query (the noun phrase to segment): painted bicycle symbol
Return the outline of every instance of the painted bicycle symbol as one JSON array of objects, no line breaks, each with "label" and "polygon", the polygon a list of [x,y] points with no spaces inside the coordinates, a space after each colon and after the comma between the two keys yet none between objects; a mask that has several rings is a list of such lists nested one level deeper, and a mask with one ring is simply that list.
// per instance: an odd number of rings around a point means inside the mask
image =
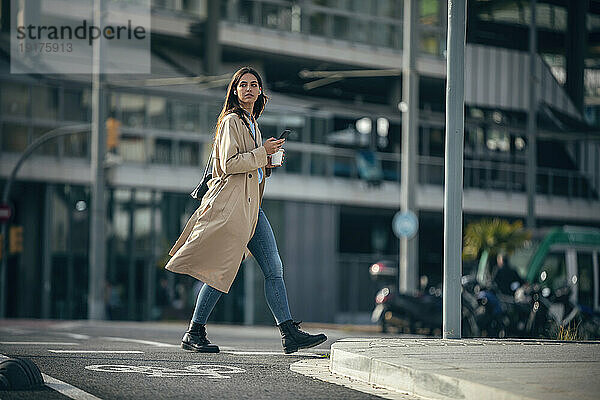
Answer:
[{"label": "painted bicycle symbol", "polygon": [[176,369],[163,367],[153,366],[114,365],[94,365],[84,367],[89,370],[99,372],[122,373],[137,373],[144,374],[150,377],[169,377],[192,376],[204,376],[217,379],[227,379],[232,377],[225,374],[235,374],[247,372],[244,369],[232,366],[218,365],[210,365],[199,364],[186,366],[182,369]]}]

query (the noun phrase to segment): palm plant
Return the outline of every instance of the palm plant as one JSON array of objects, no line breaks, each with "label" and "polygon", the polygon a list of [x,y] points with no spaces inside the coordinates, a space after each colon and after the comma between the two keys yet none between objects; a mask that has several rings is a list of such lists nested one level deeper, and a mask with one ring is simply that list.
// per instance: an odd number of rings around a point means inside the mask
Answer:
[{"label": "palm plant", "polygon": [[490,278],[491,272],[488,268],[488,259],[494,260],[498,254],[503,254],[510,255],[517,249],[522,247],[531,237],[531,232],[524,229],[522,221],[516,221],[512,224],[506,220],[498,218],[484,219],[469,224],[466,228],[464,234],[463,260],[479,260],[479,265],[477,274],[477,278],[479,282],[483,283]]}]

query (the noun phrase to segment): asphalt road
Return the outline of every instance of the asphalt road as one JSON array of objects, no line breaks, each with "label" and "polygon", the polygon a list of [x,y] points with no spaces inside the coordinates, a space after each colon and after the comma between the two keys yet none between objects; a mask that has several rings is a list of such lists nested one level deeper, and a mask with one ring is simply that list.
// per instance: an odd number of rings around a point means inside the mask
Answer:
[{"label": "asphalt road", "polygon": [[[0,320],[0,354],[10,357],[26,357],[34,361],[44,374],[80,389],[101,399],[146,399],[179,398],[259,399],[266,398],[291,399],[365,399],[378,397],[307,377],[291,371],[289,365],[302,359],[328,357],[330,345],[341,338],[355,336],[374,336],[374,334],[326,329],[329,340],[315,348],[288,355],[282,353],[279,331],[274,327],[257,327],[214,325],[207,325],[209,339],[221,347],[221,354],[206,354],[187,352],[178,347],[186,325],[179,323],[150,323],[81,321]],[[56,399],[68,397],[46,387],[38,391],[0,392],[0,399],[22,399],[39,398]],[[314,328],[304,328],[312,333],[317,333]]]}]

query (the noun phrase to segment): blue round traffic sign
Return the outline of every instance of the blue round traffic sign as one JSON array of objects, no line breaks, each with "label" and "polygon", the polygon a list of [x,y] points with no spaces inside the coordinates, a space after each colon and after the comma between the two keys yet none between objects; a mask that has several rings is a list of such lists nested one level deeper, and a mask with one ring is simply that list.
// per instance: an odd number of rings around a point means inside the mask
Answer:
[{"label": "blue round traffic sign", "polygon": [[406,237],[410,239],[415,236],[418,230],[418,218],[412,211],[408,211],[404,212],[400,211],[395,214],[392,223],[392,227],[395,234],[398,238]]}]

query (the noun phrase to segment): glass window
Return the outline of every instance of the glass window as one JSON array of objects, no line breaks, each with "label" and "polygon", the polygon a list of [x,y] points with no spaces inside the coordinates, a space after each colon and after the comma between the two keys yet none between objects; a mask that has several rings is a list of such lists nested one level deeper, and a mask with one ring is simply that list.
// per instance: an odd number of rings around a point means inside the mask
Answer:
[{"label": "glass window", "polygon": [[172,163],[171,153],[172,147],[172,141],[168,139],[155,138],[154,143],[153,155],[152,159],[154,163],[163,164],[168,164]]},{"label": "glass window", "polygon": [[150,250],[152,241],[151,219],[152,217],[152,206],[151,202],[152,196],[152,192],[143,190],[136,190],[135,195],[134,225],[135,247],[138,250]]},{"label": "glass window", "polygon": [[314,117],[310,119],[311,123],[311,135],[312,137],[308,140],[312,143],[319,144],[325,144],[327,135],[327,119],[318,117]]},{"label": "glass window", "polygon": [[64,119],[68,121],[89,121],[91,114],[91,91],[88,89],[64,89]]},{"label": "glass window", "polygon": [[119,148],[119,153],[124,161],[137,162],[146,162],[147,157],[146,156],[145,142],[143,137],[130,135],[122,135],[120,141]]},{"label": "glass window", "polygon": [[59,106],[59,92],[58,88],[41,86],[32,86],[32,118],[57,119]]},{"label": "glass window", "polygon": [[326,32],[327,16],[326,14],[319,12],[310,14],[310,34],[324,36]]},{"label": "glass window", "polygon": [[262,26],[268,28],[289,31],[291,30],[291,7],[281,6],[267,3],[263,3],[261,9],[262,7]]},{"label": "glass window", "polygon": [[148,98],[148,109],[149,127],[159,129],[169,129],[169,109],[167,101],[165,98],[152,96]]},{"label": "glass window", "polygon": [[[58,140],[55,138],[48,141],[39,147],[35,150],[35,154],[39,154],[57,156],[58,154]],[[32,143],[40,137],[46,133],[52,130],[54,128],[46,127],[33,127]]]},{"label": "glass window", "polygon": [[74,134],[68,135],[63,137],[64,148],[64,152],[65,156],[70,157],[86,157],[88,153],[89,139],[89,134],[85,133],[80,133],[78,134]]},{"label": "glass window", "polygon": [[422,52],[433,55],[440,55],[440,36],[436,33],[427,32],[423,32],[420,36],[420,48]]},{"label": "glass window", "polygon": [[27,116],[27,113],[29,101],[29,89],[27,85],[9,82],[2,82],[0,85],[0,98],[1,104],[0,109],[2,115],[17,116]]},{"label": "glass window", "polygon": [[593,309],[594,305],[594,285],[593,262],[593,254],[589,253],[577,252],[577,260],[578,278],[577,282],[578,286],[578,302],[579,304]]},{"label": "glass window", "polygon": [[129,237],[130,215],[130,208],[131,190],[127,189],[118,189],[114,191],[113,215],[112,234],[114,239],[113,242],[115,247],[114,250],[119,254],[129,254],[129,246],[128,241]]},{"label": "glass window", "polygon": [[175,130],[190,131],[199,131],[200,127],[199,122],[200,122],[199,117],[200,116],[198,104],[182,102],[180,101],[172,101],[172,111],[173,127]]},{"label": "glass window", "polygon": [[439,128],[430,128],[430,146],[429,153],[431,156],[435,156],[440,157],[444,156],[445,149],[445,145],[444,141],[445,137],[443,130]]},{"label": "glass window", "polygon": [[[301,115],[282,115],[281,118],[282,129],[290,129],[292,132],[288,138],[289,141],[303,141],[305,121],[305,117]],[[277,135],[278,135],[282,132],[278,132]]]},{"label": "glass window", "polygon": [[375,2],[376,6],[376,14],[379,16],[391,18],[402,19],[403,11],[403,2],[398,0],[379,0]]},{"label": "glass window", "polygon": [[123,93],[119,97],[119,104],[122,114],[122,121],[125,126],[136,127],[143,127],[145,115],[145,105],[144,96],[135,94]]},{"label": "glass window", "polygon": [[[328,169],[327,164],[329,163],[330,157],[324,154],[314,153],[310,153],[310,171],[311,175],[326,176]],[[305,156],[309,156],[308,154]]]},{"label": "glass window", "polygon": [[56,187],[52,195],[52,226],[51,247],[54,252],[67,252],[68,208],[67,197],[62,192],[64,191],[64,187]]},{"label": "glass window", "polygon": [[350,28],[355,29],[354,22],[353,20],[351,25],[351,21],[348,17],[340,16],[333,16],[333,34],[335,39],[344,40],[350,40],[350,32],[351,32]]},{"label": "glass window", "polygon": [[71,191],[69,209],[72,214],[73,219],[72,224],[72,251],[82,254],[87,254],[89,247],[88,243],[89,231],[89,190],[87,187],[77,186],[72,186]]},{"label": "glass window", "polygon": [[440,22],[440,5],[439,0],[419,0],[419,20],[421,24],[431,25],[435,26],[439,26]]},{"label": "glass window", "polygon": [[26,126],[10,123],[4,123],[2,126],[2,150],[8,152],[22,152],[26,149],[28,141],[28,129]]},{"label": "glass window", "polygon": [[538,278],[542,283],[545,286],[555,289],[563,287],[567,284],[567,280],[565,256],[565,252],[554,252],[547,255],[546,259],[544,261]]},{"label": "glass window", "polygon": [[[285,172],[288,173],[300,174],[302,169],[302,159],[303,153],[297,151],[285,150],[285,158],[284,163],[282,167]],[[276,167],[273,172],[277,173],[280,172]]]},{"label": "glass window", "polygon": [[199,163],[199,142],[188,142],[182,141],[179,145],[179,160],[181,165],[197,166]]}]

